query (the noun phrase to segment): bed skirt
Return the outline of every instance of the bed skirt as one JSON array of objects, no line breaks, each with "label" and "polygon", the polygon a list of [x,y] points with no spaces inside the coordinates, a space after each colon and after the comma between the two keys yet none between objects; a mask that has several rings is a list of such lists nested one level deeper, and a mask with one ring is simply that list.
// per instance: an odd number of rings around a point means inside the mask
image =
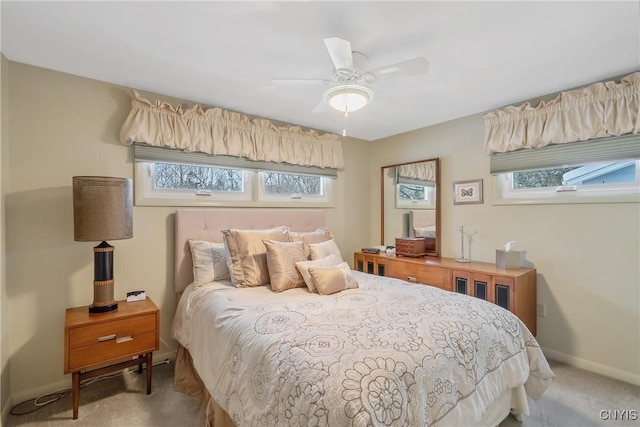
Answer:
[{"label": "bed skirt", "polygon": [[[176,357],[174,377],[174,390],[205,401],[206,407],[204,426],[209,427],[236,427],[231,418],[211,397],[197,373],[193,367],[192,359],[187,349],[179,345]],[[497,426],[511,413],[529,415],[529,408],[525,391],[523,385],[510,390],[506,390],[487,411],[478,426]]]},{"label": "bed skirt", "polygon": [[229,416],[211,397],[197,373],[193,367],[192,359],[187,349],[179,345],[176,357],[174,376],[174,390],[205,401],[206,403],[206,410],[204,424],[207,427],[235,427],[235,425]]}]

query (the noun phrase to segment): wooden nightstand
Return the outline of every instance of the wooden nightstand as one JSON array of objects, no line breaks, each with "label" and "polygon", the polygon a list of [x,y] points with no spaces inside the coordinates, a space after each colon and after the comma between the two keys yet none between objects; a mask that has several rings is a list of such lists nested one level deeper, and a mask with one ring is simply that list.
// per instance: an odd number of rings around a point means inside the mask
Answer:
[{"label": "wooden nightstand", "polygon": [[[149,297],[145,300],[132,302],[119,301],[117,310],[105,313],[89,313],[88,306],[66,309],[65,322],[64,373],[72,373],[73,393],[73,420],[78,418],[80,382],[85,379],[96,377],[112,371],[138,365],[138,372],[142,372],[142,365],[146,363],[147,394],[151,393],[152,361],[152,352],[159,348],[159,309]],[[131,359],[115,363],[126,358]]]}]

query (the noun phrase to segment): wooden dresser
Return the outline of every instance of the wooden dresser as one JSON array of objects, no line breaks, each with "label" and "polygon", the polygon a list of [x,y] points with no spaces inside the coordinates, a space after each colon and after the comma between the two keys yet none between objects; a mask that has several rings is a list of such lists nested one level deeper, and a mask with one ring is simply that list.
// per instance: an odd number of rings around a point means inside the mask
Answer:
[{"label": "wooden dresser", "polygon": [[460,263],[451,258],[426,257],[416,258],[354,252],[354,269],[362,272],[401,279],[410,282],[435,286],[444,290],[463,293],[490,301],[512,312],[522,320],[532,333],[536,336],[536,312],[537,294],[536,289],[537,283],[536,272],[535,268],[499,269],[495,264],[479,262]]}]

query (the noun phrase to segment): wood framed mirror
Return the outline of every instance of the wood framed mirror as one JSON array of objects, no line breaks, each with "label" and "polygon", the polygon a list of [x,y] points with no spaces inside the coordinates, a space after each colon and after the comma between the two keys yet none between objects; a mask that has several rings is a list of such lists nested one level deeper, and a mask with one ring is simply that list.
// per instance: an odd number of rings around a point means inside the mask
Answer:
[{"label": "wood framed mirror", "polygon": [[395,246],[395,239],[401,237],[414,237],[435,236],[435,242],[432,249],[427,252],[428,256],[440,256],[441,239],[440,226],[440,185],[439,158],[431,158],[417,161],[387,165],[381,167],[381,245],[390,246]]}]

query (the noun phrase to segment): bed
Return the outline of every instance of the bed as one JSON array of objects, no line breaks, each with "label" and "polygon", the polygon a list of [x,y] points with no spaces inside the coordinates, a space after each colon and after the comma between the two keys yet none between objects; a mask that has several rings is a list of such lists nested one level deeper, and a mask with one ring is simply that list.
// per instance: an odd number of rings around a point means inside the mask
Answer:
[{"label": "bed", "polygon": [[495,426],[510,413],[528,414],[527,395],[537,399],[547,389],[554,376],[537,342],[522,322],[509,312],[489,302],[431,287],[354,271],[350,273],[359,287],[325,295],[313,293],[303,286],[276,293],[268,286],[238,288],[225,279],[194,287],[193,265],[188,240],[193,239],[222,243],[222,229],[263,229],[286,224],[292,231],[309,232],[325,225],[323,212],[315,210],[181,209],[176,212],[176,289],[181,295],[173,324],[173,332],[180,345],[176,362],[175,389],[207,400],[207,418],[202,423],[217,427],[303,425],[354,426],[382,425],[405,426]]},{"label": "bed", "polygon": [[421,238],[425,240],[425,247],[427,251],[435,251],[436,247],[436,210],[414,209],[409,212],[409,237],[416,238]]}]

